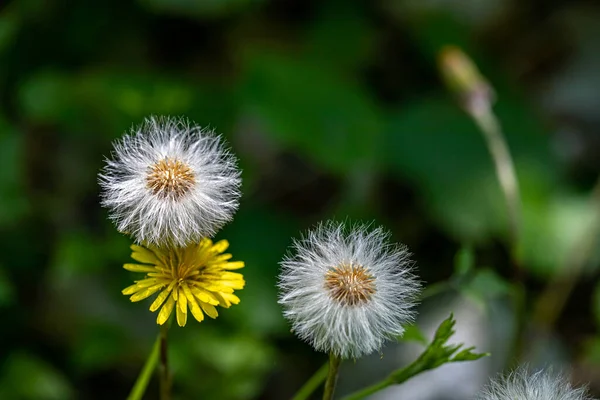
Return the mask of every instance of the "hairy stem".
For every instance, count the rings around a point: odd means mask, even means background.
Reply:
[[[328,372],[323,395],[323,400],[332,400],[334,394],[338,376],[339,368],[341,362],[341,358],[337,356],[330,352],[329,361],[329,365]]]

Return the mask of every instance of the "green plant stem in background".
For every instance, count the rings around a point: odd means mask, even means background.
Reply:
[[[323,396],[323,400],[332,400],[334,394],[338,376],[339,368],[341,362],[341,358],[336,356],[332,353],[330,353],[329,360],[329,364],[327,378],[325,385]]]
[[[507,358],[510,365],[518,365],[523,351],[523,336],[526,324],[526,315],[525,311],[526,303],[525,289],[523,285],[523,273],[520,260],[521,213],[521,202],[517,178],[513,161],[498,120],[491,108],[491,103],[485,106],[471,110],[470,114],[484,137],[489,151],[494,163],[497,177],[505,199],[509,225],[510,249],[512,265],[514,273],[513,278],[514,289],[513,304],[515,315],[515,331],[511,348],[512,354]]]
[[[585,264],[591,256],[600,233],[600,177],[592,190],[590,198],[590,206],[594,213],[588,222],[588,226],[582,237],[578,239],[555,275],[538,298],[534,310],[534,319],[536,326],[540,326],[547,330],[551,329],[562,312],[568,299],[584,269]]]
[[[155,370],[158,363],[160,349],[161,337],[159,333],[146,362],[131,391],[126,400],[142,400],[146,390],[148,384]]]
[[[520,269],[520,250],[521,218],[521,203],[517,178],[513,161],[499,123],[490,106],[484,107],[480,111],[470,113],[484,137],[489,151],[494,163],[496,172],[505,200],[508,214],[511,249],[512,257],[518,272]]]
[[[322,367],[317,370],[301,388],[291,400],[304,400],[308,399],[311,395],[325,380],[328,375],[329,367],[329,363],[325,363]]]
[[[168,336],[169,322],[166,323],[160,326],[160,332],[159,336],[160,340],[160,358],[160,400],[171,400],[171,379],[169,370],[168,355]]]
[[[492,109],[495,96],[494,91],[475,64],[460,48],[453,46],[448,46],[439,52],[439,63],[440,71],[448,87],[459,100],[462,108],[474,121],[485,139],[488,150],[493,160],[497,177],[505,199],[508,218],[511,260],[514,274],[513,281],[516,287],[514,301],[516,320],[516,330],[513,349],[515,357],[509,357],[510,361],[520,358],[522,346],[523,334],[525,327],[525,291],[523,285],[523,271],[521,265],[521,203],[518,182],[513,161],[499,122]]]

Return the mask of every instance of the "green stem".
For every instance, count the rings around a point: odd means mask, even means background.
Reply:
[[[160,337],[160,400],[171,400],[171,379],[169,370],[168,355],[168,323],[164,323],[166,324],[161,325],[159,339]]]
[[[326,378],[328,374],[329,367],[329,363],[325,363],[324,365],[317,370],[301,388],[295,395],[291,400],[304,400],[308,399],[313,392],[319,387]]]
[[[514,164],[507,144],[503,135],[499,122],[490,107],[486,107],[477,112],[470,113],[478,126],[486,141],[487,146],[494,163],[497,176],[505,199],[508,215],[512,258],[517,269],[516,273],[520,275],[520,267],[519,263],[520,255],[521,211],[521,204],[518,184]]]
[[[518,364],[523,352],[524,342],[523,335],[526,327],[525,308],[525,290],[523,286],[524,275],[521,265],[521,208],[521,203],[518,182],[513,161],[499,122],[492,110],[490,104],[470,113],[484,137],[489,151],[494,163],[497,177],[505,200],[509,224],[510,246],[511,259],[513,270],[513,282],[516,288],[514,293],[515,323],[516,327],[512,347],[512,353],[509,357],[508,362]]]
[[[339,368],[341,362],[341,358],[337,356],[330,352],[329,361],[329,365],[328,372],[323,395],[323,400],[332,400],[334,394],[338,376]]]
[[[137,379],[127,399],[128,400],[142,400],[144,394],[154,371],[157,365],[159,357],[160,343],[160,334],[156,340],[148,357],[144,366]]]

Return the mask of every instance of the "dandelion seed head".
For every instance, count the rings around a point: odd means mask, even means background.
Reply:
[[[367,303],[376,290],[375,283],[375,278],[363,267],[359,265],[358,266],[345,264],[333,267],[325,273],[325,287],[329,292],[331,299],[340,303],[346,306],[355,306],[363,303]]]
[[[179,200],[191,190],[195,182],[194,174],[190,167],[179,160],[174,160],[166,158],[159,161],[150,167],[146,178],[148,187],[154,195],[163,198],[170,198],[174,200]]]
[[[112,158],[108,159],[99,177],[102,193],[102,205],[109,209],[109,216],[115,223],[119,231],[130,234],[139,244],[184,246],[215,234],[223,225],[231,220],[238,206],[241,181],[236,159],[225,146],[221,137],[208,130],[199,128],[183,118],[159,117],[150,117],[114,144]]]
[[[414,307],[421,286],[412,272],[413,264],[406,246],[389,244],[389,234],[381,228],[371,230],[365,225],[347,226],[343,223],[328,222],[319,225],[293,244],[292,251],[281,263],[281,273],[279,279],[279,302],[283,307],[285,317],[291,322],[293,331],[302,339],[308,342],[318,351],[331,352],[342,358],[356,358],[380,349],[385,341],[403,334],[405,325],[413,321],[415,314]]]
[[[517,399],[522,400],[594,400],[587,393],[586,387],[575,388],[564,375],[554,373],[550,370],[542,370],[532,373],[528,372],[527,367],[521,367],[510,374],[491,381],[483,390],[476,400],[513,400]]]

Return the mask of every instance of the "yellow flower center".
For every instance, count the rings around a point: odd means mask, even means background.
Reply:
[[[170,198],[177,201],[190,191],[195,183],[195,177],[193,172],[190,167],[179,160],[166,158],[151,166],[146,179],[147,183],[147,187],[151,190],[154,195],[163,198]]]
[[[325,275],[325,287],[329,292],[330,297],[343,305],[354,306],[368,302],[376,291],[375,278],[363,266],[343,263],[341,265],[331,268]]]

